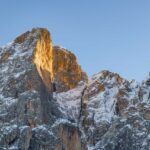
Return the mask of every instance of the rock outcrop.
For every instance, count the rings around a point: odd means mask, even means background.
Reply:
[[[48,30],[47,29],[37,28],[38,29],[33,29],[30,33],[29,31],[21,35],[15,39],[15,43],[22,44],[27,41],[32,42],[36,36],[37,39],[35,43],[35,48],[33,57],[33,61],[35,65],[42,80],[49,90],[53,90],[59,92],[67,91],[68,90],[73,88],[77,86],[78,82],[82,80],[87,81],[87,77],[86,73],[83,72],[80,66],[77,62],[76,56],[72,53],[66,49],[62,48],[58,46],[53,46],[52,43],[52,39],[50,34]],[[9,53],[8,53],[4,55],[3,55],[2,59],[8,57]]]
[[[66,91],[70,89],[75,88],[79,82],[79,81],[83,81],[87,82],[88,79],[86,73],[84,73],[79,65],[78,65],[76,57],[73,53],[65,49],[58,46],[54,46],[53,49],[53,72],[54,72],[53,76],[53,80],[54,86],[56,91],[61,92]]]
[[[0,49],[0,134],[0,149],[5,150],[73,150],[136,150],[149,150],[150,144],[150,77],[141,83],[137,83],[135,80],[131,81],[126,80],[116,73],[104,70],[89,79],[77,62],[77,60],[74,54],[66,49],[58,46],[53,46],[51,36],[48,30],[43,28],[36,28],[19,36],[11,43]]]

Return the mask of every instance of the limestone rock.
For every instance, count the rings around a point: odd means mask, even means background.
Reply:
[[[59,123],[58,129],[58,133],[57,133],[60,140],[59,141],[56,147],[56,150],[64,150],[62,149],[69,150],[87,150],[86,146],[86,142],[84,141],[82,141],[81,136],[82,134],[78,127],[75,126],[69,123],[61,123],[60,125]]]
[[[53,76],[53,81],[55,90],[59,92],[66,91],[69,89],[71,89],[77,86],[77,84],[81,81],[88,81],[86,73],[83,72],[80,66],[81,65],[78,65],[76,57],[74,54],[66,49],[62,48],[58,46],[54,46],[53,49],[53,68],[54,75]]]

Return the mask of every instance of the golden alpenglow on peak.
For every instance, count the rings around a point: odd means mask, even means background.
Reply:
[[[83,81],[87,81],[87,77],[86,73],[83,72],[81,66],[78,64],[76,56],[71,52],[66,49],[62,48],[58,46],[53,46],[50,32],[47,29],[43,28],[33,28],[31,32],[27,32],[16,38],[15,42],[20,44],[24,42],[28,39],[30,41],[36,40],[34,55],[33,61],[38,71],[40,76],[45,84],[48,88],[49,90],[53,90],[59,92],[66,91],[75,87],[76,87],[79,82],[83,80]]]
[[[53,55],[54,59],[53,64],[54,79],[54,83],[56,83],[56,88],[58,91],[62,91],[64,89],[66,90],[74,88],[76,85],[77,87],[78,82],[82,80],[87,81],[87,75],[82,71],[81,67],[77,62],[76,56],[71,52],[63,48],[57,47],[59,46],[54,46],[53,49]]]
[[[43,29],[39,28],[41,29],[33,29],[32,31],[40,33],[38,39],[36,43],[34,55],[34,62],[41,77],[43,81],[48,88],[51,88],[51,83],[53,80],[53,73],[54,75],[52,67],[53,61],[53,54],[52,41],[51,36],[48,30],[47,29]]]

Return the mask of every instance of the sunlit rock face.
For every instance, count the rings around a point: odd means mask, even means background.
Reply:
[[[37,35],[37,40],[35,46],[34,56],[33,61],[36,66],[40,76],[45,84],[49,90],[54,90],[58,92],[66,91],[75,87],[82,80],[86,81],[87,79],[87,75],[82,70],[80,66],[77,62],[76,56],[72,53],[66,49],[56,46],[53,47],[52,43],[52,39],[50,34],[48,30],[39,28],[38,29],[34,29],[30,32],[27,32],[16,38],[15,42],[20,44],[24,42],[28,37],[29,39],[30,37],[31,43],[36,33]],[[7,57],[6,55],[2,57]]]
[[[26,39],[30,39],[30,43],[33,40],[36,35],[37,39],[35,46],[35,50],[34,52],[33,63],[35,64],[39,74],[45,84],[49,90],[54,90],[58,92],[66,91],[75,87],[82,80],[87,81],[87,77],[86,73],[83,72],[80,66],[77,62],[76,56],[72,53],[66,49],[62,48],[58,46],[53,46],[52,43],[52,39],[50,34],[48,30],[46,29],[40,28],[36,28],[38,29],[33,29],[30,33],[29,31],[23,34],[15,39],[15,43],[20,43],[18,44],[24,43]],[[7,57],[8,54],[4,56],[2,57]]]
[[[81,65],[78,65],[76,57],[73,53],[65,49],[58,46],[54,46],[53,49],[53,81],[55,85],[55,90],[59,92],[66,91],[75,87],[76,87],[80,80],[81,81],[87,81],[87,77],[86,73],[83,72],[80,66]]]
[[[52,68],[53,62],[53,55],[52,40],[49,32],[47,31],[49,30],[43,29],[35,29],[35,31],[34,30],[31,32],[36,32],[39,33],[39,37],[37,41],[34,53],[34,56],[33,61],[36,66],[40,76],[42,79],[44,83],[50,91],[51,90],[52,90],[53,73],[53,66]]]

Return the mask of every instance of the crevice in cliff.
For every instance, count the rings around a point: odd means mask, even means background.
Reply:
[[[80,123],[80,121],[82,116],[86,115],[85,114],[86,109],[87,105],[84,100],[85,100],[85,92],[86,92],[88,88],[87,83],[81,93],[80,107],[79,118],[78,119]]]
[[[41,108],[42,117],[41,115],[43,123],[47,124],[51,121],[53,120],[50,120],[54,118],[53,117],[51,113],[52,110],[50,109],[50,105],[53,105],[49,102],[53,101],[53,93],[48,91],[47,88],[43,82],[41,80],[40,93]]]

